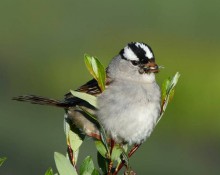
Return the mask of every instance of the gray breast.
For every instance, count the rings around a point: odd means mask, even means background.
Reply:
[[[156,83],[146,84],[142,84],[134,82],[121,81],[119,82],[115,82],[102,94],[98,98],[98,108],[97,115],[100,122],[104,127],[110,135],[114,139],[118,142],[125,141],[131,144],[135,143],[139,143],[143,140],[150,134],[153,129],[160,111],[160,92],[159,88]]]

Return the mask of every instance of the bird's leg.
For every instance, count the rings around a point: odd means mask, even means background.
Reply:
[[[135,144],[128,154],[128,157],[130,157],[137,151],[141,144]]]

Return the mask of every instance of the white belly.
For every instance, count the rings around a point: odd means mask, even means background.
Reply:
[[[155,125],[160,112],[160,92],[159,88],[156,83],[148,84],[141,85],[137,87],[136,85],[127,83],[125,86],[119,85],[115,82],[114,86],[110,86],[98,99],[98,105],[99,109],[97,113],[98,118],[100,122],[112,138],[117,142],[127,142],[130,144],[138,144],[145,140],[148,136],[149,137]]]

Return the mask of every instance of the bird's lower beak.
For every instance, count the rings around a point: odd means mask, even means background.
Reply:
[[[144,72],[147,73],[158,73],[159,72],[159,68],[157,64],[154,62],[150,62],[146,64],[145,64],[144,68]]]

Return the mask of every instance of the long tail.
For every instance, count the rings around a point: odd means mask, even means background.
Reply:
[[[13,97],[12,100],[15,100],[25,102],[29,102],[33,104],[48,105],[53,106],[60,107],[64,108],[69,106],[68,104],[63,101],[61,101],[57,100],[44,97],[33,95],[21,95],[23,96]]]

